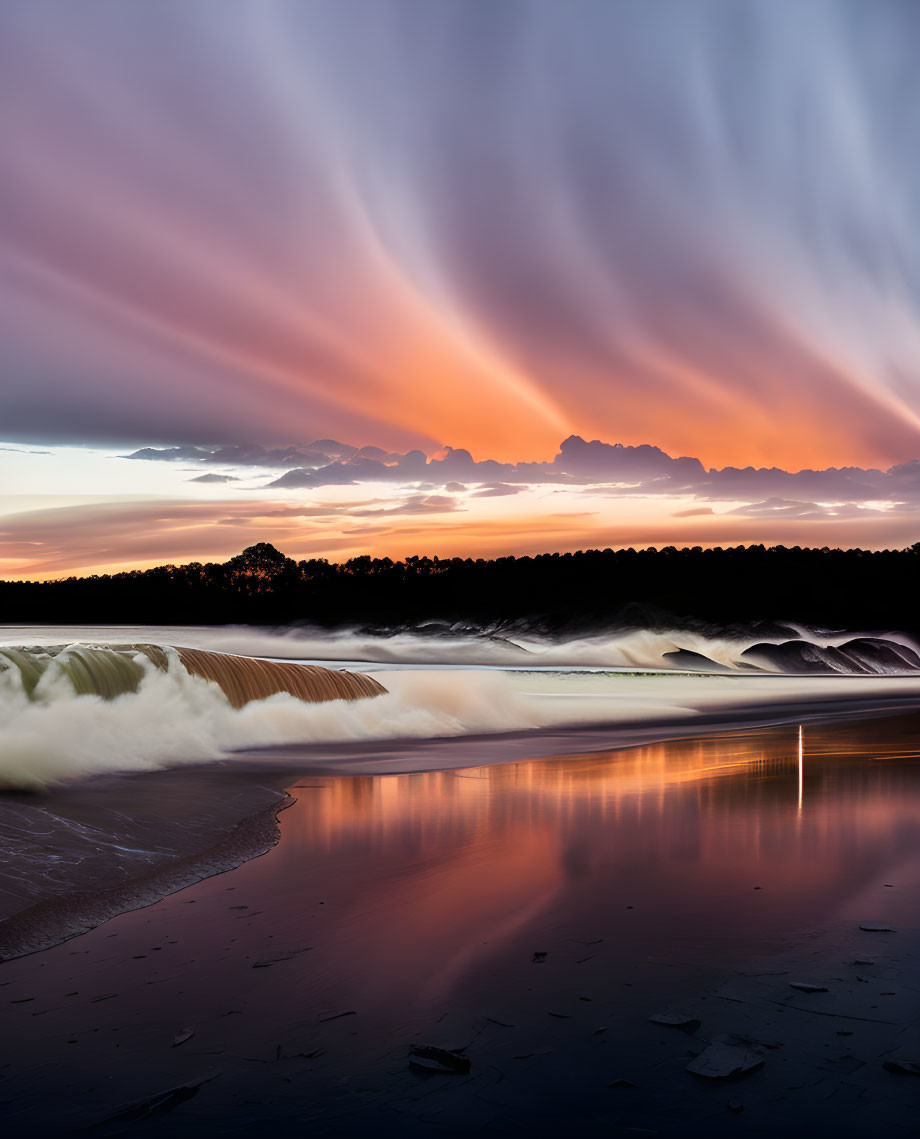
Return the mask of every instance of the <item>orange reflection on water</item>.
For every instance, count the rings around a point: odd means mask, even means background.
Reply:
[[[348,966],[350,990],[371,1003],[381,1000],[379,974],[361,969],[370,946],[377,966],[414,1006],[439,999],[507,953],[520,958],[559,939],[599,939],[624,969],[637,960],[693,959],[769,946],[818,920],[831,920],[857,907],[869,883],[891,881],[901,863],[917,858],[920,806],[915,749],[916,725],[907,718],[805,729],[800,740],[799,726],[748,731],[628,749],[452,771],[376,776],[306,778],[293,789],[299,802],[282,816],[283,840],[274,857],[284,861],[286,890],[319,891],[330,900],[324,921],[335,919],[335,971]]]
[[[412,833],[419,845],[442,843],[446,828],[481,832],[485,826],[494,834],[528,825],[562,823],[570,813],[619,823],[625,816],[650,819],[663,813],[678,787],[690,788],[697,807],[710,818],[740,809],[775,812],[781,818],[803,810],[809,788],[817,793],[807,805],[820,816],[830,809],[837,815],[856,806],[838,793],[830,802],[826,793],[829,774],[844,789],[854,765],[870,761],[917,758],[912,739],[893,739],[901,724],[893,719],[886,734],[862,727],[810,727],[807,740],[804,727],[746,731],[696,739],[676,740],[609,752],[596,752],[450,771],[337,778],[316,777],[301,786],[311,792],[306,810],[296,812],[296,832],[286,835],[287,842],[332,850],[348,836],[361,835],[365,841],[383,841],[395,831]],[[861,802],[859,815],[871,815],[871,803]],[[825,770],[829,759],[835,764],[832,773]]]

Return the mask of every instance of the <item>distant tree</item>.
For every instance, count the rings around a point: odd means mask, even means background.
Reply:
[[[290,560],[273,546],[269,543],[261,542],[242,550],[242,553],[230,559],[227,564],[233,571],[260,575],[276,573],[283,569]]]

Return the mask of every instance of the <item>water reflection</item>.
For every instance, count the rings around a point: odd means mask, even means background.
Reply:
[[[903,786],[911,796],[914,780],[910,761],[916,759],[910,720],[887,720],[884,730],[859,726],[811,727],[807,743],[803,727],[746,731],[701,739],[670,741],[621,751],[592,753],[454,771],[341,778],[312,777],[294,792],[304,801],[289,822],[287,842],[329,851],[357,839],[370,848],[401,838],[408,849],[436,848],[446,841],[472,841],[487,831],[493,837],[548,827],[564,830],[576,819],[580,825],[642,826],[646,842],[656,843],[669,834],[706,831],[697,846],[715,853],[726,841],[728,827],[731,845],[752,843],[757,852],[784,834],[783,847],[789,850],[796,833],[790,824],[802,813],[807,792],[815,824],[801,841],[828,843],[838,829],[855,827],[868,838]]]
[[[797,758],[798,774],[798,799],[797,803],[798,813],[801,815],[803,804],[804,782],[804,728],[800,725],[798,731],[798,754]]]
[[[304,890],[319,888],[336,898],[336,965],[370,945],[381,969],[411,985],[413,1002],[442,996],[488,957],[526,951],[564,932],[567,939],[606,938],[605,953],[625,962],[648,959],[682,961],[767,948],[804,929],[856,912],[873,883],[891,880],[905,860],[915,859],[920,833],[920,768],[916,764],[917,723],[911,717],[837,726],[756,730],[636,748],[448,772],[336,778],[310,777],[294,790],[300,801],[283,816],[283,840],[275,857]],[[368,1001],[380,987],[377,973],[365,977]],[[361,986],[361,969],[356,965],[351,983]]]

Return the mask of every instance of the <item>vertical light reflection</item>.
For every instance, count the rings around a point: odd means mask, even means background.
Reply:
[[[803,726],[800,725],[798,731],[798,797],[797,806],[798,814],[801,815],[803,807],[803,769],[804,747]]]

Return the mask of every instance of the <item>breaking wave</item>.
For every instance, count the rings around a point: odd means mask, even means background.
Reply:
[[[588,636],[548,636],[526,630],[497,632],[445,626],[426,626],[420,630],[373,633],[356,630],[323,630],[300,628],[274,631],[248,627],[182,630],[182,635],[203,647],[223,652],[388,668],[405,666],[488,667],[509,669],[578,668],[718,672],[728,671],[800,674],[900,675],[920,672],[920,647],[913,638],[901,632],[863,633],[818,631],[791,624],[750,631],[721,631],[673,628],[624,630]]]
[[[34,789],[106,771],[140,771],[225,758],[242,749],[290,744],[435,737],[522,730],[564,720],[568,713],[558,709],[535,715],[535,703],[511,689],[494,673],[469,675],[458,685],[449,674],[407,673],[396,678],[392,692],[373,677],[289,662],[274,662],[169,646],[76,644],[61,648],[0,646],[0,788]]]
[[[41,701],[48,691],[54,691],[58,681],[71,686],[75,695],[92,695],[108,700],[136,692],[150,665],[166,673],[174,663],[190,674],[215,683],[235,708],[283,692],[307,702],[362,699],[383,694],[387,690],[371,677],[299,663],[283,663],[193,649],[140,643],[129,645],[0,647],[0,670],[7,671],[28,699]]]
[[[686,676],[692,652],[701,656],[701,635],[633,633],[555,645],[531,639],[528,645],[467,639],[465,659],[453,652],[451,638],[364,638],[359,645],[342,635],[315,639],[309,646],[327,660],[386,648],[391,658],[377,677],[285,659],[271,661],[238,655],[241,650],[283,657],[305,652],[304,633],[284,636],[253,630],[172,630],[196,648],[144,642],[124,644],[125,630],[94,631],[93,644],[0,646],[0,789],[34,789],[105,772],[132,772],[232,758],[239,753],[279,761],[276,749],[289,745],[345,745],[555,729],[686,724],[701,714],[781,715],[806,701],[915,700],[920,696],[920,656],[905,642],[875,638],[840,638],[838,644],[819,646],[821,671],[829,660],[851,675],[800,675],[816,671],[811,641],[790,649],[789,641],[709,640],[702,675]],[[421,641],[451,669],[394,667],[419,661]],[[468,757],[455,755],[452,766],[484,762],[482,748],[471,744]],[[485,654],[490,668],[464,667]],[[563,671],[586,665],[604,672]],[[786,663],[798,675],[776,675]],[[236,648],[236,654],[214,651],[216,645]]]

